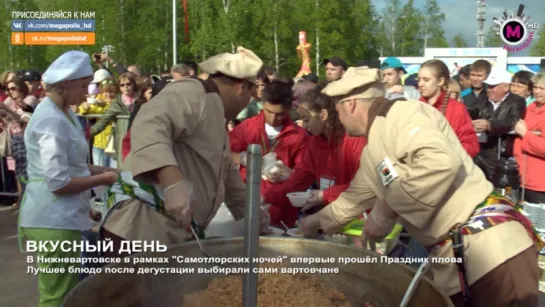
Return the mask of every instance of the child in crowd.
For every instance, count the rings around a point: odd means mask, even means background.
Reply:
[[[117,87],[114,81],[107,79],[98,84],[99,93],[95,95],[96,91],[91,85],[89,88],[89,94],[86,102],[82,103],[77,112],[82,115],[95,114],[104,114],[111,104],[117,97]],[[103,131],[95,136],[92,149],[92,156],[93,164],[101,166],[111,167],[116,168],[115,161],[109,156],[105,152],[111,137],[113,137],[112,124],[109,124]]]

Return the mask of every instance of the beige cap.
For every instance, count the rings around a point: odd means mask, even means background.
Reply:
[[[243,79],[253,82],[255,81],[258,74],[263,65],[262,60],[252,51],[239,46],[236,53],[224,53],[212,57],[199,64],[200,68],[205,72],[211,74],[221,73],[234,78]]]
[[[329,83],[321,92],[331,97],[338,97],[340,98],[339,102],[350,99],[364,99],[380,97],[385,97],[385,90],[381,80],[380,69],[370,69],[366,66],[360,67],[350,67],[343,75],[342,79]]]

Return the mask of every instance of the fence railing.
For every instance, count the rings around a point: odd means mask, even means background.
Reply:
[[[116,152],[115,158],[117,162],[117,167],[121,168],[123,163],[122,154],[122,143],[123,139],[126,135],[128,128],[129,120],[130,116],[126,115],[118,115],[113,122],[114,124],[114,128],[112,131],[112,135],[114,136]],[[14,192],[8,192],[8,171],[5,167],[3,161],[0,161],[0,173],[2,184],[2,189],[0,192],[0,196],[9,197],[18,197],[20,193]],[[98,114],[94,114],[92,115],[78,115],[78,117],[86,120],[99,119],[104,115]],[[89,146],[89,152],[90,154],[93,143],[90,139]],[[89,161],[91,161],[91,156],[89,153]]]

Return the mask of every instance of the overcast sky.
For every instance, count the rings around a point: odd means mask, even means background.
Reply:
[[[444,24],[445,34],[450,43],[454,35],[461,34],[469,44],[469,47],[475,47],[477,26],[476,16],[477,12],[477,0],[437,0],[437,1],[446,17]],[[492,19],[496,17],[500,18],[505,9],[516,14],[519,4],[525,5],[524,14],[529,15],[531,21],[536,21],[540,23],[542,27],[545,26],[545,9],[543,0],[486,0],[486,13],[485,32],[489,29],[492,24]],[[372,0],[380,13],[386,5],[387,0]],[[415,6],[421,8],[425,5],[426,0],[415,0]],[[408,0],[401,0],[401,4],[406,4]],[[526,52],[520,52],[516,55],[526,55]],[[539,37],[534,36],[534,41]]]

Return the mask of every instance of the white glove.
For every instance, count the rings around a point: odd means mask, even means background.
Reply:
[[[323,197],[323,192],[320,190],[314,190],[310,191],[310,196],[307,200],[305,206],[300,211],[304,212],[314,207],[319,205],[323,205],[324,202]]]
[[[165,203],[165,208],[168,214],[169,214],[184,228],[190,232],[191,230],[192,212],[191,205],[194,203],[195,199],[194,187],[192,182],[187,180],[183,180],[164,189]]]
[[[246,166],[247,164],[247,152],[243,152],[245,151],[239,153],[240,157],[240,163],[242,166]]]

